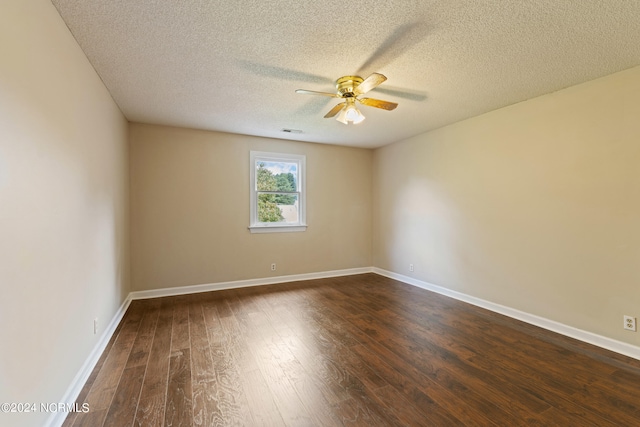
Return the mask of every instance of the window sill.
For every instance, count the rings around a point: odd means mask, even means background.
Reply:
[[[294,232],[303,232],[307,230],[307,225],[270,225],[266,226],[260,225],[256,225],[248,227],[251,233],[271,233]]]

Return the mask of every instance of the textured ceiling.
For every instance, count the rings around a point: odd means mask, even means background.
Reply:
[[[516,1],[396,0],[311,1],[297,0],[182,0],[54,0],[52,1],[126,117],[131,121],[187,127],[269,137],[364,147],[381,146],[460,120],[631,67],[640,65],[640,1],[602,0],[563,1],[559,0]],[[295,94],[296,88],[332,92],[337,77],[353,74],[365,77],[376,71],[389,79],[365,96],[399,103],[398,109],[390,112],[363,106],[364,123],[346,126],[323,115],[339,101],[332,98]],[[281,132],[283,128],[302,130],[299,134]]]

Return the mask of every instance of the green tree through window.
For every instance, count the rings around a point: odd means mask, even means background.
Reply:
[[[276,183],[276,187],[277,191],[292,192],[296,191],[295,180],[293,173],[281,173],[276,175],[275,176]],[[297,198],[293,195],[278,194],[275,200],[277,204],[284,205],[293,205]]]
[[[278,204],[277,199],[278,195],[274,194],[258,194],[258,220],[261,222],[278,222],[284,219]],[[278,182],[277,175],[274,175],[270,170],[266,168],[264,163],[259,163],[257,171],[257,187],[259,191],[278,191]]]

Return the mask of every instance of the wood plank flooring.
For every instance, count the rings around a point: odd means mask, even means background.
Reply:
[[[70,413],[64,426],[503,426],[640,426],[640,362],[452,299],[373,274],[343,277],[146,300],[134,300],[77,400],[91,405],[88,413]]]

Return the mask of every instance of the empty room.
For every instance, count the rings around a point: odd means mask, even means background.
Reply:
[[[356,1],[80,0],[2,0],[0,14],[0,425],[5,426],[594,426],[640,426],[640,144],[640,2],[630,1]]]

